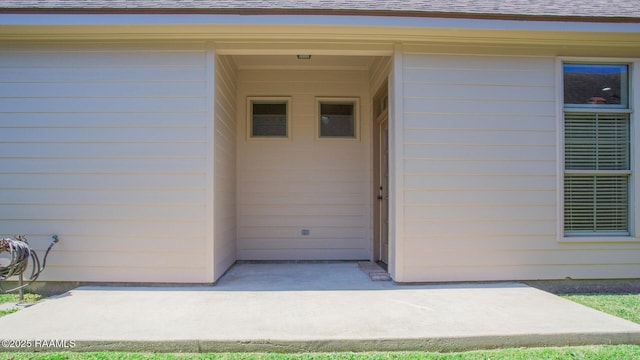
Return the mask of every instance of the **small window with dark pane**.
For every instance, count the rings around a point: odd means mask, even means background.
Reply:
[[[289,120],[288,116],[289,108],[289,98],[249,98],[248,105],[248,109],[249,115],[248,120],[248,134],[249,138],[264,139],[268,139],[289,138]]]
[[[318,138],[353,139],[358,139],[358,114],[357,99],[318,99]]]
[[[574,63],[565,63],[563,68],[564,94],[564,103],[566,108],[628,108],[628,78],[629,66],[626,64],[596,64]]]

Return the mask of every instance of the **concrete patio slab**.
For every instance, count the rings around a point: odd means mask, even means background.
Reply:
[[[593,344],[640,344],[640,325],[608,315],[519,283],[416,285],[401,285],[390,282],[372,282],[354,261],[341,263],[236,264],[215,286],[167,287],[118,287],[98,286],[78,288],[0,319],[1,350],[57,350],[189,351],[276,351],[280,352],[406,350],[452,351],[513,346],[551,346]],[[20,341],[5,341],[12,339],[30,343],[32,347],[18,347]]]

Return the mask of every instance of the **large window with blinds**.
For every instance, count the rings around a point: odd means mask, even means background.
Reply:
[[[629,180],[631,175],[630,112],[628,95],[629,91],[629,66],[625,64],[600,64],[565,63],[563,67],[564,93],[564,228],[566,236],[601,235],[629,235]]]

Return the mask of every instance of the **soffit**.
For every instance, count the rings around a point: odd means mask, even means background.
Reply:
[[[295,70],[360,70],[364,71],[368,70],[374,58],[371,56],[349,56],[327,55],[313,55],[308,59],[299,59],[297,55],[232,55],[233,59],[238,69],[245,70],[276,70],[280,69]],[[298,55],[311,55],[302,53]]]

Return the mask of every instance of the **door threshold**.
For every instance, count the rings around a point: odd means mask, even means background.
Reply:
[[[371,281],[390,281],[392,280],[386,269],[380,266],[379,263],[368,261],[358,261],[358,267],[369,277]]]

